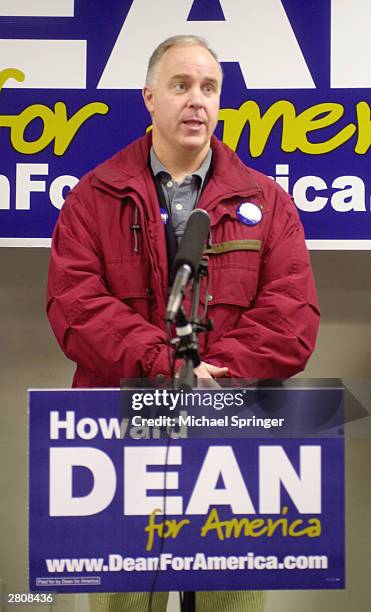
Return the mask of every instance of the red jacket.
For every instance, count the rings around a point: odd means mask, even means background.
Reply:
[[[152,138],[148,135],[136,141],[85,176],[67,196],[53,235],[49,274],[47,306],[49,319],[61,348],[69,358],[78,363],[73,386],[86,387],[119,386],[121,378],[153,377],[169,373],[164,320],[168,287],[168,270],[165,234],[154,183],[147,163]],[[208,336],[200,334],[201,359],[218,366],[228,366],[231,376],[246,378],[287,378],[303,369],[314,347],[319,321],[319,312],[310,262],[298,213],[290,197],[274,182],[263,175],[246,167],[232,151],[213,136],[212,173],[198,205],[210,215],[213,250],[209,263],[209,293],[212,297],[208,315],[213,319],[214,329]],[[237,219],[237,209],[246,201],[255,203],[262,208],[262,221],[252,227]]]

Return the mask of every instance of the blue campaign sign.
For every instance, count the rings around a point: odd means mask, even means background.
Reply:
[[[330,417],[331,427],[311,435],[280,437],[280,425],[270,420],[275,432],[265,437],[267,421],[259,423],[255,407],[247,393],[244,412],[237,404],[240,396],[236,391],[233,404],[230,399],[231,391],[218,392],[218,409],[212,391],[205,392],[201,403],[214,404],[214,414],[208,412],[210,421],[198,424],[206,437],[188,437],[187,428],[170,423],[171,437],[162,437],[167,424],[153,427],[153,421],[133,426],[125,411],[131,406],[138,416],[138,395],[145,406],[167,408],[168,417],[173,418],[167,395],[147,389],[143,392],[108,390],[30,391],[30,543],[30,590],[71,592],[110,591],[274,589],[344,589],[344,444],[342,433]],[[250,422],[243,427],[255,430],[251,437],[229,438],[228,416],[242,416],[250,414]],[[300,412],[305,391],[288,393],[288,415],[294,407]],[[226,437],[213,438],[213,432],[219,426]],[[327,391],[322,398],[324,408],[331,399]],[[265,418],[274,413],[271,402]],[[186,417],[184,406],[176,418]],[[197,407],[198,418],[206,415]],[[316,409],[321,398],[316,395]]]
[[[217,133],[247,164],[268,174],[293,195],[304,225],[310,248],[371,248],[370,180],[368,155],[371,143],[369,90],[371,83],[369,60],[371,48],[368,26],[371,18],[371,4],[366,0],[345,3],[334,0],[313,0],[299,3],[294,0],[244,1],[163,0],[151,3],[146,0],[119,0],[88,2],[81,0],[60,0],[50,3],[39,0],[24,2],[3,0],[0,4],[0,144],[1,149],[0,184],[0,245],[47,245],[66,193],[83,174],[146,131],[151,121],[140,98],[149,55],[160,41],[179,32],[205,36],[218,53],[225,74]]]

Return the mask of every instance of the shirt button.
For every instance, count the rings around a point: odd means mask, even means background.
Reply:
[[[173,183],[170,179],[166,184],[167,187],[170,188],[173,186]]]
[[[178,203],[177,205],[176,203],[175,209],[179,211],[183,209],[183,205]]]

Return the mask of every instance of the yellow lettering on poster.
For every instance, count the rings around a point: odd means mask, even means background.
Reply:
[[[85,105],[68,118],[66,103],[59,101],[54,104],[53,109],[43,104],[32,104],[17,115],[0,115],[0,127],[10,128],[10,138],[13,148],[20,153],[30,155],[42,151],[54,141],[54,154],[60,156],[64,154],[81,127],[89,118],[97,114],[106,115],[109,110],[109,106],[101,102],[93,102]],[[16,69],[8,69],[0,71],[0,92],[8,78],[14,78],[19,81],[24,81],[24,73]],[[42,127],[40,135],[35,140],[27,140],[25,135],[27,128],[36,120],[41,121]]]
[[[242,133],[247,125],[249,129],[249,149],[251,157],[257,157],[263,154],[269,138],[276,125],[280,120],[281,140],[281,150],[288,153],[298,151],[313,155],[321,155],[337,149],[351,138],[357,130],[357,124],[349,123],[334,135],[319,142],[311,142],[310,134],[338,124],[344,113],[343,105],[333,102],[325,102],[314,105],[297,114],[294,104],[287,100],[280,100],[274,103],[263,113],[255,101],[250,100],[245,102],[237,109],[229,108],[221,109],[219,113],[219,119],[224,122],[223,129],[223,141],[233,150],[237,149]],[[365,110],[361,107],[358,112],[358,119],[364,121]],[[364,129],[364,140],[370,142],[370,137]],[[369,108],[369,104],[364,103]]]
[[[280,135],[280,147],[283,152],[288,153],[298,151],[311,155],[322,155],[338,149],[356,135],[354,150],[358,155],[367,153],[371,145],[371,111],[369,102],[361,101],[356,104],[354,121],[343,122],[345,111],[343,104],[335,102],[321,102],[298,112],[293,102],[286,100],[279,100],[273,103],[263,112],[258,103],[253,100],[247,100],[238,108],[224,108],[219,110],[219,120],[223,122],[223,140],[233,151],[238,148],[244,130],[248,135],[248,146],[250,155],[255,158],[263,155],[273,131]],[[29,155],[37,153],[54,143],[53,150],[55,155],[61,156],[65,153],[80,129],[88,119],[97,114],[106,115],[110,107],[104,102],[92,102],[85,105],[69,117],[66,103],[58,100],[52,108],[43,104],[32,104],[17,115],[0,115],[0,127],[9,128],[11,145],[17,152]],[[0,71],[0,93],[8,79],[14,79],[20,82],[25,81],[25,75],[20,69],[8,68]],[[38,137],[32,140],[27,139],[27,129],[35,120],[41,124]]]
[[[321,533],[321,521],[316,518],[310,518],[306,521],[302,519],[296,519],[291,521],[285,516],[289,510],[285,505],[281,511],[281,516],[276,519],[268,518],[248,518],[221,520],[217,508],[212,508],[201,529],[201,537],[205,537],[209,534],[214,534],[221,541],[232,538],[238,538],[241,536],[257,538],[262,536],[271,537],[277,532],[284,537],[299,537],[306,536],[310,538],[319,537]]]

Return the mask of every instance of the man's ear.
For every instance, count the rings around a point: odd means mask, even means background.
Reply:
[[[154,109],[154,105],[153,98],[154,96],[152,88],[147,85],[145,85],[142,91],[142,95],[143,97],[144,103],[149,113],[152,115]]]

